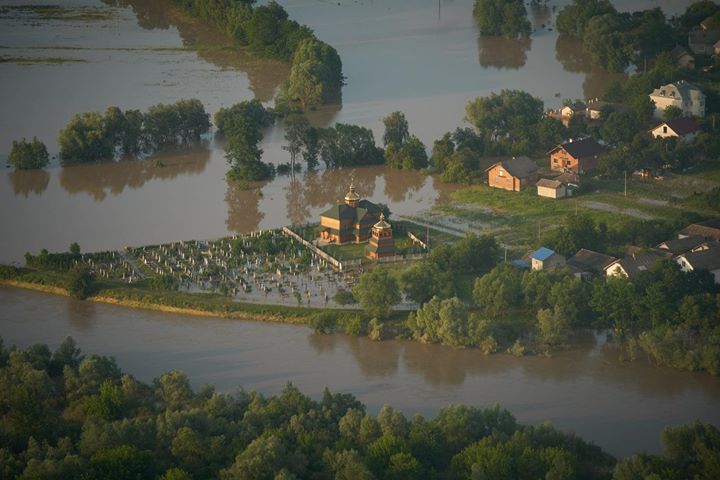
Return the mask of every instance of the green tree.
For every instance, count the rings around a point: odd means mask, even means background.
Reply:
[[[610,13],[610,14],[617,13],[610,0],[573,0],[573,3],[563,8],[558,14],[556,22],[558,31],[561,33],[581,37],[583,34],[588,23],[593,17]]]
[[[403,292],[410,299],[419,304],[423,304],[435,296],[442,298],[448,298],[454,295],[453,273],[448,269],[444,269],[438,266],[437,262],[427,261],[421,261],[412,265],[400,275],[400,284]]]
[[[397,143],[390,143],[385,150],[385,155],[388,165],[394,168],[409,170],[416,170],[428,167],[428,159],[424,144],[416,136],[411,136],[405,143],[398,147]]]
[[[307,461],[303,455],[298,452],[289,451],[278,437],[273,435],[256,438],[242,452],[238,454],[233,464],[228,468],[221,471],[220,477],[224,480],[273,480],[283,469],[287,469],[291,472],[301,473],[304,469]]]
[[[510,37],[529,36],[531,32],[531,25],[527,17],[527,12],[524,4],[522,0],[475,0],[473,13],[482,35],[501,35]]]
[[[672,105],[666,107],[663,113],[663,120],[666,122],[683,116],[683,111],[679,107]]]
[[[69,294],[74,297],[80,299],[84,299],[92,293],[94,282],[94,277],[90,269],[82,265],[78,265],[69,270],[66,282],[66,288]]]
[[[369,128],[339,123],[332,127],[324,129],[320,132],[320,157],[328,168],[336,168],[353,166],[381,164],[385,162],[383,150],[376,146],[373,133]]]
[[[49,162],[49,156],[46,148],[43,142],[34,137],[30,143],[23,138],[21,141],[13,141],[11,150],[8,159],[8,164],[19,170],[38,169],[45,167]]]
[[[99,452],[92,456],[91,463],[97,479],[98,478],[110,480],[134,480],[140,478],[152,478],[156,475],[158,470],[154,456],[151,451],[143,451],[131,445],[120,445],[122,446]]]
[[[383,119],[383,123],[385,127],[385,131],[383,137],[383,144],[386,148],[390,145],[395,145],[397,148],[403,146],[410,138],[409,129],[409,125],[403,113],[399,111],[395,111]]]
[[[400,291],[396,280],[385,268],[376,268],[361,275],[358,283],[352,290],[354,296],[358,301],[361,307],[371,315],[376,317],[385,318],[389,316],[392,306],[396,304],[401,300]]]
[[[58,139],[61,160],[65,163],[86,162],[102,159],[112,159],[114,146],[111,140],[106,134],[105,124],[103,116],[98,113],[85,113],[75,115],[66,126],[60,131]]]
[[[522,299],[522,278],[520,272],[515,268],[508,264],[501,264],[483,276],[476,279],[473,291],[473,299],[480,308],[483,313],[493,318],[497,318],[504,314],[507,314],[510,309],[521,305]]]

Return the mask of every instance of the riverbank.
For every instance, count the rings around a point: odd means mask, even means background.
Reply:
[[[199,293],[179,292],[156,292],[145,290],[132,291],[128,288],[116,288],[112,289],[103,289],[83,300],[93,302],[102,303],[131,308],[194,316],[258,321],[300,325],[308,324],[310,315],[318,312],[314,309],[298,308],[270,305],[256,305],[221,299],[219,295]],[[0,285],[8,286],[68,297],[73,297],[66,288],[58,286],[13,279],[0,279]]]

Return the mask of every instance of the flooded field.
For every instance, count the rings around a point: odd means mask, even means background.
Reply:
[[[612,349],[596,344],[551,358],[486,357],[474,352],[395,341],[378,343],[341,336],[317,336],[300,327],[202,319],[123,309],[0,287],[0,337],[22,346],[41,341],[56,346],[65,335],[73,335],[86,351],[115,355],[124,368],[146,381],[173,367],[188,371],[195,386],[208,381],[227,391],[239,385],[275,394],[290,380],[314,397],[325,387],[354,393],[376,411],[383,403],[430,415],[451,401],[484,406],[500,403],[524,422],[552,421],[558,427],[575,432],[620,456],[639,450],[659,451],[659,434],[664,425],[700,420],[719,424],[720,381],[708,375],[661,369],[642,363],[622,364]],[[227,183],[223,146],[211,139],[193,151],[165,152],[156,159],[87,165],[30,172],[0,171],[0,262],[21,262],[25,251],[64,250],[75,241],[87,252],[194,239],[206,239],[316,220],[319,213],[345,195],[352,172],[359,193],[370,200],[388,204],[393,214],[422,220],[426,211],[447,200],[454,189],[429,176],[377,167],[300,174],[297,178],[280,177],[244,192]],[[109,104],[133,110],[190,97],[200,98],[210,113],[244,99],[257,98],[269,104],[288,71],[288,65],[252,57],[234,48],[227,39],[179,11],[170,0],[55,0],[53,10],[0,8],[0,84],[4,92],[0,129],[0,164],[7,158],[12,140],[37,135],[57,154],[57,133],[74,113],[104,110]],[[589,65],[577,42],[559,38],[553,27],[553,9],[531,9],[534,34],[526,41],[479,37],[471,16],[472,0],[410,0],[321,2],[313,0],[280,0],[292,18],[306,24],[341,53],[347,78],[342,103],[311,113],[313,124],[356,123],[373,129],[379,141],[383,117],[396,109],[405,112],[412,130],[428,146],[442,134],[462,124],[465,104],[472,98],[505,88],[523,89],[543,99],[547,107],[558,107],[563,98],[597,97],[614,77]],[[278,164],[287,161],[281,124],[265,132],[264,160]],[[682,11],[689,2],[672,0],[615,1],[621,10],[660,6],[670,15]],[[38,0],[13,2],[14,5],[38,5]],[[558,9],[568,1],[549,2]]]
[[[257,98],[269,103],[289,71],[286,64],[258,59],[234,48],[227,38],[183,13],[169,0],[64,0],[49,9],[3,7],[0,13],[0,81],[6,95],[0,120],[0,158],[6,159],[12,140],[37,135],[55,154],[57,133],[74,113],[103,110],[109,105],[138,109],[191,96],[201,99],[210,113],[244,99]],[[347,121],[372,128],[379,140],[383,117],[396,109],[406,113],[412,131],[430,147],[434,139],[462,124],[465,103],[472,98],[505,88],[521,88],[543,99],[548,107],[557,107],[562,99],[597,96],[613,77],[588,65],[577,42],[560,39],[552,27],[552,9],[530,9],[535,32],[529,41],[479,37],[471,16],[472,0],[361,2],[344,1],[334,4],[307,0],[281,1],[291,16],[313,28],[320,37],[335,46],[341,55],[347,80],[341,105],[327,106],[310,115],[317,126]],[[0,241],[0,261],[19,261],[26,250],[62,250],[75,240],[86,250],[101,250],[186,239],[209,239],[236,233],[309,221],[344,194],[348,181],[347,171],[303,175],[294,181],[282,177],[250,191],[238,191],[223,178],[227,168],[221,146],[211,142],[195,152],[165,152],[160,158],[165,167],[156,167],[154,161],[88,165],[61,169],[55,163],[45,172],[14,172],[7,169],[0,176],[0,219],[6,230]],[[449,190],[434,179],[382,169],[369,169],[356,174],[364,179],[360,192],[372,200],[389,204],[394,212],[416,216],[446,197]],[[281,123],[265,133],[264,160],[278,164],[287,160]],[[683,2],[617,2],[620,9],[660,5],[670,13],[681,11]],[[13,5],[38,5],[27,0]]]

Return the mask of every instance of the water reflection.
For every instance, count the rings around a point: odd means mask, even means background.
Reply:
[[[559,35],[556,42],[556,58],[562,65],[566,71],[576,73],[585,73],[585,78],[583,84],[583,91],[585,98],[601,97],[608,85],[614,81],[623,79],[624,75],[620,73],[611,73],[603,69],[593,65],[589,57],[584,53],[581,42],[572,37],[564,35]]]
[[[50,175],[47,171],[43,169],[37,170],[15,170],[8,173],[9,180],[12,185],[15,196],[21,195],[27,198],[32,194],[39,195],[45,191],[49,183]]]
[[[480,35],[478,38],[479,60],[480,65],[486,68],[491,67],[499,69],[510,69],[515,70],[519,69],[525,65],[527,58],[527,53],[530,49],[532,44],[531,38],[520,38],[516,39],[503,37],[489,36],[484,36]]]
[[[222,33],[189,15],[170,0],[101,0],[107,5],[132,8],[140,27],[146,30],[176,28],[185,47],[196,50],[198,57],[223,69],[236,69],[245,73],[250,83],[250,89],[258,99],[264,102],[272,100],[280,84],[289,74],[289,64],[282,62],[260,58],[235,47],[230,39]]]
[[[550,6],[537,2],[531,2],[528,9],[529,17],[533,27],[536,29],[550,26],[553,14]]]
[[[228,216],[226,222],[226,226],[229,231],[242,234],[257,230],[261,221],[265,218],[265,213],[260,210],[260,202],[262,198],[260,188],[256,188],[244,190],[239,188],[233,181],[228,180],[225,198],[228,208]]]
[[[168,151],[146,160],[125,160],[95,164],[66,166],[60,170],[59,178],[61,186],[70,194],[87,193],[97,202],[103,201],[109,194],[116,196],[122,193],[126,187],[137,189],[143,186],[147,182],[154,179],[165,180],[173,179],[179,175],[198,175],[205,170],[210,159],[211,150],[203,148],[199,149],[176,151]]]

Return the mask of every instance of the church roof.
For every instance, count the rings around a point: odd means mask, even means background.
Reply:
[[[344,203],[334,205],[320,215],[320,216],[339,220],[344,219],[352,219],[360,223],[367,215],[369,212],[374,218],[374,214],[381,212],[381,208],[372,202],[363,199],[358,202],[358,207],[352,207]]]
[[[391,225],[387,222],[386,223],[384,213],[381,213],[380,220],[373,227],[373,228],[380,229],[390,229]]]

